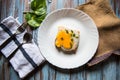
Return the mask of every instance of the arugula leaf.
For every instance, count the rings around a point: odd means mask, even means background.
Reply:
[[[40,8],[33,12],[37,15],[42,15],[46,14],[46,9],[47,8],[43,7],[41,8]]]
[[[29,13],[28,12],[25,16],[26,21],[29,21],[31,19],[32,15]]]
[[[40,23],[43,21],[46,15],[45,13],[44,15],[43,15],[39,17],[38,18],[37,15],[35,20]]]
[[[31,9],[34,10],[35,10],[36,6],[36,4],[35,0],[33,0],[31,3]]]
[[[43,8],[41,7],[46,6],[46,0],[33,0],[31,3],[31,8],[34,12],[36,9]]]
[[[33,27],[37,27],[41,25],[37,22],[35,21],[37,20],[32,19],[28,21],[28,24]]]
[[[45,18],[46,14],[44,14],[40,16],[35,15],[30,13],[27,13],[25,17],[26,20],[31,27],[39,27],[44,18]],[[32,23],[32,21],[33,21],[33,22]]]
[[[31,11],[26,13],[25,16],[25,18],[28,24],[29,25],[34,28],[35,28],[39,27],[41,23],[44,19],[46,15],[46,0],[32,0],[31,5]]]

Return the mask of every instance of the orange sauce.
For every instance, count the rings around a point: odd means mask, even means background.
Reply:
[[[73,43],[72,39],[71,41],[72,38],[70,33],[65,31],[66,30],[63,30],[59,31],[56,38],[55,45],[58,47],[63,47],[67,49],[70,49],[72,47]]]

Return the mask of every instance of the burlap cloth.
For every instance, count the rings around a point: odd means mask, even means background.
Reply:
[[[109,1],[110,0],[90,0],[88,3],[78,6],[77,9],[81,10],[88,14],[94,21],[98,29],[100,38],[99,39],[99,44],[98,49],[95,55],[92,60],[88,63],[88,66],[91,66],[96,64],[106,59],[112,55],[114,54],[116,55],[120,55],[120,19],[117,17],[116,16],[112,9],[111,8]]]

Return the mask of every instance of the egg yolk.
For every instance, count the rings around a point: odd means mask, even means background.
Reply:
[[[64,30],[60,30],[62,31],[59,31],[56,37],[55,45],[58,47],[63,47],[67,49],[68,49],[72,48],[73,42],[71,35],[70,35],[67,30],[67,32]]]

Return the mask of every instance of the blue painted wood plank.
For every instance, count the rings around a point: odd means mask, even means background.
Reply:
[[[15,10],[14,17],[20,17],[18,19],[21,24],[23,21],[23,17],[24,5],[24,0],[15,0]]]
[[[79,4],[79,0],[73,0],[73,8],[76,8]]]
[[[10,68],[10,80],[14,80],[12,79],[16,80],[20,80],[19,76],[18,75],[16,71],[15,73],[15,71],[11,66]],[[6,77],[8,77],[7,75]]]
[[[2,11],[1,13],[2,7],[1,8],[2,5],[2,0],[0,0],[0,20],[1,22],[1,17]]]
[[[38,29],[34,30],[33,31],[33,37],[34,41],[38,46],[38,40],[37,42],[38,34]]]
[[[75,0],[64,0],[63,3],[65,8],[72,8],[74,3],[73,1]]]
[[[4,80],[4,72],[3,74],[4,70],[4,67],[3,62],[4,64],[4,59],[2,55],[0,55],[0,80]]]
[[[9,80],[10,78],[10,66],[8,61],[6,59],[4,62],[4,80]]]
[[[57,9],[60,9],[64,7],[63,0],[57,0]]]
[[[116,80],[120,80],[120,58],[118,57],[117,56],[117,60],[116,67],[117,65],[116,70]]]
[[[85,0],[79,0],[79,5],[86,3],[85,2]]]
[[[54,67],[53,66],[49,66],[49,80],[55,80],[56,78],[56,71]]]
[[[96,65],[87,69],[86,74],[86,76],[87,80],[102,80],[102,66],[103,65],[99,64],[97,65]]]
[[[50,5],[50,12],[51,12],[57,9],[57,0],[52,0],[51,4]]]
[[[115,79],[120,80],[120,58],[118,57],[117,68],[116,72],[117,70],[117,76],[116,74],[117,78]]]
[[[6,2],[7,7],[6,9],[6,11],[7,9],[6,14],[7,12],[6,17],[10,16],[14,16],[15,6],[15,0],[10,0]]]
[[[86,77],[84,65],[83,67],[81,67],[77,69],[71,71],[71,77],[70,75],[71,80],[86,80]]]
[[[59,0],[61,1],[58,0],[58,5],[57,3],[59,9],[60,8],[64,8],[62,7],[67,8],[74,8],[79,5],[79,0]]]
[[[42,69],[42,70],[41,74],[42,72],[41,80],[50,80],[48,79],[49,75],[49,67],[47,63]]]
[[[37,71],[35,74],[35,80],[41,80],[40,77],[40,71]]]
[[[56,80],[70,80],[70,73],[69,75],[70,71],[64,72],[64,70],[59,70],[61,71],[57,70],[56,75]]]
[[[2,12],[1,15],[1,20],[3,20],[6,16],[6,0],[2,1],[4,0],[0,1],[2,2],[1,5],[2,3],[1,8],[2,8],[1,11]]]
[[[50,5],[51,7],[51,3],[49,2],[47,1],[49,0],[46,0],[47,9],[47,13],[48,15],[51,11],[50,8],[51,8]]]
[[[115,4],[116,3],[116,5],[115,5],[116,7],[116,14],[120,19],[120,0],[116,0]]]
[[[28,80],[34,80],[34,76],[30,76]]]
[[[116,67],[115,57],[111,58],[104,63],[103,66],[104,64],[103,69],[103,80],[116,80],[116,71],[117,67],[116,69],[117,65]]]
[[[0,80],[4,80],[4,57],[0,52]],[[7,2],[6,1],[2,1],[4,0],[0,1],[1,3],[0,2],[1,6],[0,5],[1,9],[0,12],[1,10],[1,17],[0,15],[1,20],[0,18],[1,22],[6,16],[6,12],[5,8],[6,8],[6,3],[5,5],[3,4]],[[4,6],[5,6],[5,7],[1,7]]]

